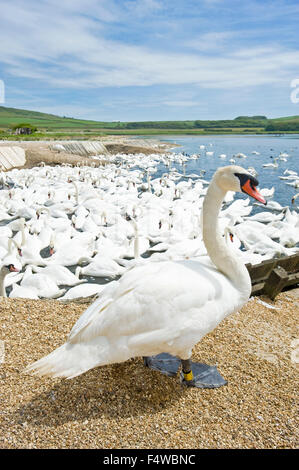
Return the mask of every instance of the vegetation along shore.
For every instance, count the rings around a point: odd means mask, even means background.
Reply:
[[[116,121],[112,122],[83,120],[26,110],[11,108],[0,106],[0,139],[9,140],[76,139],[88,139],[108,135],[151,135],[174,134],[200,135],[235,134],[243,135],[252,134],[266,134],[299,133],[299,116],[282,117],[269,120],[266,116],[239,116],[234,119],[216,120],[161,121],[125,122]],[[31,133],[26,135],[16,132],[17,126],[31,127]]]

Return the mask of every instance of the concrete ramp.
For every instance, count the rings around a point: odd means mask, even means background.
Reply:
[[[15,167],[19,167],[24,165],[26,161],[26,158],[25,151],[23,148],[16,146],[10,146],[8,147],[4,146],[0,146],[0,167],[3,169],[8,170]]]
[[[50,148],[55,151],[64,151],[64,152],[82,156],[87,157],[87,156],[103,154],[109,154],[105,146],[101,142],[95,141],[68,141],[66,142],[61,142],[51,145]]]

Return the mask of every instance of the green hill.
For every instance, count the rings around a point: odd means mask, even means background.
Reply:
[[[268,120],[268,124],[265,128],[266,131],[279,132],[295,131],[299,132],[299,116],[291,116],[289,117],[276,118],[274,119]]]
[[[174,133],[180,132],[185,134],[226,133],[254,132],[258,133],[269,132],[299,132],[299,116],[282,117],[273,119],[269,119],[265,116],[239,116],[234,119],[222,120],[198,120],[176,121],[154,121],[132,122],[108,122],[76,119],[71,117],[61,116],[33,111],[0,106],[0,131],[2,128],[2,139],[7,135],[11,135],[8,131],[20,122],[25,122],[37,127],[39,136],[42,134],[47,134],[51,135],[55,133],[55,137],[66,135],[82,134],[96,135],[103,134],[151,134]]]
[[[105,123],[94,121],[74,119],[74,118],[64,116],[62,117],[56,115],[32,111],[0,106],[0,127],[9,127],[16,124],[21,121],[31,122],[31,124],[43,129],[54,129],[83,128],[83,129],[90,128],[101,128],[104,124],[106,125],[110,123]]]
[[[275,118],[271,120],[273,121],[282,121],[291,120],[289,121],[299,120],[299,115],[295,115],[297,116],[291,116],[287,117]]]

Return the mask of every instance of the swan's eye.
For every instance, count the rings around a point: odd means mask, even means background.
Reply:
[[[235,173],[234,175],[240,180],[240,184],[241,188],[249,181],[250,187],[253,189],[255,189],[259,184],[257,179],[251,175],[246,174],[242,173]]]
[[[20,271],[16,268],[15,267],[13,264],[10,264],[5,267],[11,272],[17,272]]]
[[[259,184],[257,180],[255,179],[257,178],[251,177],[250,178],[250,185],[252,189],[255,189],[258,185]]]
[[[235,176],[237,176],[240,182],[241,191],[249,195],[260,202],[266,205],[267,203],[263,196],[260,194],[256,188],[258,185],[258,180],[251,175],[246,174],[242,173],[235,173]]]

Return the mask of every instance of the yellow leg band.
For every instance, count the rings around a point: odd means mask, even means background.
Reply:
[[[193,380],[193,374],[191,370],[190,372],[184,373],[184,378],[186,381],[190,381]]]

